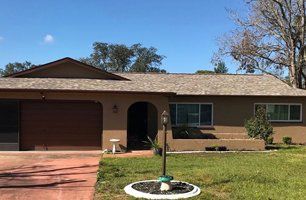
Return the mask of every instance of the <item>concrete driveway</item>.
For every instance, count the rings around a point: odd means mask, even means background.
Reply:
[[[0,200],[49,200],[82,200],[93,199],[94,191],[94,186],[96,182],[96,175],[101,152],[95,151],[72,152],[54,151],[52,152],[0,152]]]

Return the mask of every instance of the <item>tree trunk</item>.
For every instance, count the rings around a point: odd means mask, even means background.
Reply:
[[[296,73],[297,72],[296,67],[295,59],[294,57],[294,53],[290,53],[290,63],[289,76],[290,82],[293,88],[298,88],[298,83],[297,81],[298,77]]]
[[[290,82],[293,88],[298,88],[298,87],[295,75],[291,75],[290,78]]]
[[[305,42],[306,33],[305,32],[306,27],[305,18],[305,0],[302,0],[302,10],[303,10],[301,22],[302,26],[301,35],[301,46],[299,54],[300,54],[298,60],[301,73],[304,79],[302,81],[301,79],[301,84],[303,84],[304,85],[300,87],[306,89],[306,84],[305,75],[303,71],[306,66],[305,67],[306,63],[305,56],[306,51]],[[304,80],[304,84],[302,83]]]
[[[303,82],[302,79],[303,81],[302,75],[303,71],[302,73],[303,69],[302,71],[302,66],[299,66],[298,70],[297,79],[297,87],[299,88],[303,88]]]

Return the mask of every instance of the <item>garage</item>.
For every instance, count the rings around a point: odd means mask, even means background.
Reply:
[[[102,125],[102,107],[100,103],[94,102],[70,101],[22,101],[20,104],[20,138],[19,142],[21,150],[97,150],[101,149]]]

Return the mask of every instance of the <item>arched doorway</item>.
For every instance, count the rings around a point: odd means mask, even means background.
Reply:
[[[147,137],[149,137],[154,140],[156,138],[158,130],[157,125],[157,111],[156,107],[152,104],[147,102],[138,102],[131,105],[128,110],[127,139],[127,146],[128,150],[141,150],[150,149],[150,145],[146,144],[145,141],[148,141]]]

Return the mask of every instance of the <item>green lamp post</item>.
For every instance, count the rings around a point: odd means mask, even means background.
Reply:
[[[169,122],[169,114],[165,111],[164,111],[161,116],[161,122],[163,126],[163,145],[162,158],[163,162],[162,163],[162,176],[159,177],[159,181],[161,182],[161,191],[168,191],[172,189],[171,180],[173,180],[173,177],[171,176],[166,175],[166,152],[167,134],[167,125]]]

